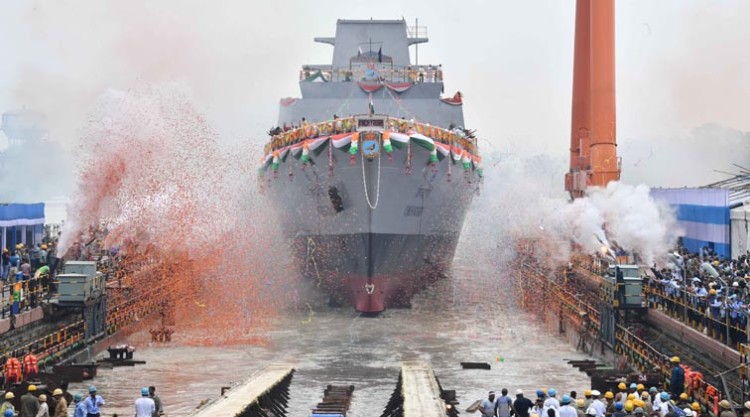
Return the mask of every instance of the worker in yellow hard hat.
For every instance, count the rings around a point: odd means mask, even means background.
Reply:
[[[627,391],[627,386],[624,382],[620,382],[617,387],[620,392],[624,392]]]
[[[680,394],[678,398],[677,405],[680,409],[689,408],[691,404],[689,400],[688,399],[688,393],[684,392]]]
[[[4,415],[7,409],[8,410],[15,411],[15,408],[12,402],[15,397],[13,392],[9,391],[5,394],[5,400],[0,408],[0,415],[4,416]]]
[[[625,412],[629,414],[633,411],[635,407],[633,402],[629,400],[624,403],[624,408]]]
[[[606,413],[610,413],[614,412],[615,401],[614,400],[614,395],[611,391],[607,391],[604,395],[605,401]]]
[[[719,415],[719,417],[732,417],[736,416],[732,409],[731,405],[728,400],[724,399],[719,402],[719,406],[720,406],[722,410]]]
[[[638,392],[640,392],[644,390],[645,388],[646,387],[642,384],[637,384],[637,387],[636,388]]]
[[[54,416],[67,416],[67,401],[63,395],[63,391],[59,388],[56,388],[52,394],[54,399],[56,403],[54,407]]]
[[[583,406],[584,412],[591,406],[592,402],[593,404],[592,390],[585,390],[584,395],[585,399],[584,400],[584,408]]]

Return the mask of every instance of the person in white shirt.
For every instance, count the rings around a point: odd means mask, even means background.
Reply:
[[[153,399],[149,397],[149,390],[146,386],[141,389],[141,397],[135,401],[135,417],[152,417],[152,415],[156,410],[155,403]]]
[[[592,396],[594,399],[591,406],[596,412],[596,417],[604,417],[606,412],[606,406],[599,398],[602,394],[597,390],[592,390]]]
[[[563,395],[561,399],[561,406],[559,409],[559,417],[577,417],[578,414],[576,409],[571,405],[572,399],[569,395]]]

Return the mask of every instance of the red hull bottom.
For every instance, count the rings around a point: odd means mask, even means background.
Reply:
[[[409,307],[412,296],[439,277],[437,270],[423,270],[407,275],[382,275],[369,278],[362,276],[354,276],[342,277],[337,286],[355,309],[360,312],[367,313],[378,313],[383,311],[387,308]]]

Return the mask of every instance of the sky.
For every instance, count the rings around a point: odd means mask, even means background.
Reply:
[[[315,36],[334,36],[337,18],[416,19],[428,28],[429,43],[420,45],[419,63],[443,64],[447,94],[463,91],[466,126],[478,130],[484,154],[543,154],[553,158],[567,159],[569,142],[575,0],[491,1],[340,1],[287,1],[263,2],[232,0],[213,2],[190,0],[137,1],[66,0],[49,1],[3,0],[0,25],[0,111],[23,108],[35,109],[47,115],[52,137],[74,156],[79,138],[98,97],[110,90],[129,90],[146,84],[176,82],[187,86],[211,125],[228,144],[239,141],[266,142],[265,131],[276,123],[279,97],[299,97],[298,72],[302,65],[330,63],[333,47],[312,42]],[[750,38],[750,2],[743,0],[620,0],[616,7],[618,152],[623,158],[623,181],[658,186],[700,185],[728,177],[714,170],[737,172],[732,163],[750,166],[750,120],[746,111],[750,90],[750,57],[745,48]]]

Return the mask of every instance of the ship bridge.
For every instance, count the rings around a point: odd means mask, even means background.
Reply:
[[[461,103],[440,99],[444,91],[442,64],[418,64],[418,54],[417,45],[428,42],[427,29],[422,26],[408,26],[405,20],[337,20],[336,37],[316,37],[316,42],[332,45],[334,49],[331,63],[303,65],[299,80],[301,98],[282,99],[280,105],[279,126],[298,126],[303,118],[309,122],[320,122],[332,119],[334,115],[340,116],[367,113],[371,101],[378,113],[383,113],[393,117],[412,119],[443,127],[464,125]],[[410,48],[415,45],[415,63],[411,61]]]

